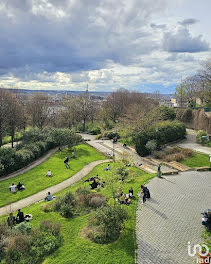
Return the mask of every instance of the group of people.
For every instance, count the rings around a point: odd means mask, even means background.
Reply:
[[[20,181],[16,186],[13,182],[9,187],[10,192],[15,193],[18,191],[24,190],[25,188],[25,187]]]
[[[101,181],[98,175],[95,177],[91,176],[93,177],[90,178],[84,181],[84,182],[88,182],[91,184],[89,184],[92,190],[97,188],[100,187],[104,188],[105,184],[105,181]]]
[[[131,186],[128,193],[129,194],[125,194],[122,190],[122,188],[120,188],[118,193],[117,196],[118,203],[121,204],[130,205],[131,203],[131,198],[133,198],[134,194],[133,188]]]
[[[24,222],[25,219],[24,214],[19,208],[18,211],[16,218],[11,211],[11,214],[10,212],[8,219],[7,217],[7,222],[8,226],[12,227],[13,226],[16,224],[18,224],[22,222]]]

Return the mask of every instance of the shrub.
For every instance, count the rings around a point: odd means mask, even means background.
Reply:
[[[155,140],[151,140],[146,143],[146,148],[151,152],[152,152],[157,149],[157,142]]]
[[[101,208],[97,209],[89,221],[89,227],[95,232],[89,233],[90,238],[95,242],[98,243],[105,243],[114,241],[119,237],[122,226],[124,221],[128,216],[126,210],[119,206],[110,206],[108,205]]]
[[[129,173],[125,166],[119,166],[121,167],[117,168],[117,174],[120,175],[121,181],[124,181],[127,177],[129,174]]]
[[[109,139],[114,139],[115,138],[119,139],[120,137],[119,133],[118,132],[110,131],[106,132],[108,131],[104,132],[103,136],[108,138]]]
[[[41,222],[40,225],[40,230],[46,232],[53,234],[54,236],[58,236],[60,233],[61,226],[60,223],[53,223],[53,222],[49,220],[45,220]]]
[[[55,201],[54,205],[54,209],[55,211],[59,211],[62,216],[66,218],[70,218],[74,216],[76,204],[76,201],[74,195],[70,192],[68,192],[62,196],[58,197]]]
[[[147,142],[150,140],[149,135],[145,132],[140,132],[135,138],[135,146],[137,153],[141,156],[145,156],[149,154],[150,152],[146,147]]]
[[[93,135],[97,135],[101,133],[101,131],[100,127],[91,127],[93,128],[89,129],[89,132]]]
[[[208,142],[208,138],[205,137],[207,137],[207,133],[205,131],[201,130],[199,130],[196,135],[196,142],[199,144],[203,144]]]
[[[165,106],[160,106],[160,116],[162,120],[174,120],[176,118],[176,114],[173,108],[172,108]]]
[[[54,206],[52,202],[50,203],[46,203],[41,206],[42,211],[46,212],[44,213],[52,212],[53,210],[53,208]]]
[[[59,247],[61,240],[62,239],[58,236],[54,236],[53,234],[46,232],[40,231],[39,229],[34,232],[34,233],[31,240],[31,247],[29,251],[29,256],[33,259],[34,263],[40,263],[39,261],[42,257],[47,255],[51,253],[57,248]]]
[[[182,123],[178,121],[164,121],[156,124],[151,127],[146,131],[141,132],[136,136],[135,141],[135,145],[137,153],[142,156],[145,156],[150,153],[150,149],[147,149],[146,145],[148,141],[155,140],[157,145],[157,149],[159,149],[161,145],[178,140],[178,139],[182,139],[185,137],[186,133],[185,125]]]
[[[104,205],[105,205],[106,199],[103,195],[99,194],[94,194],[92,195],[93,194],[89,195],[90,197],[89,206],[93,208],[98,208]]]
[[[97,140],[102,138],[102,134],[98,134],[96,137],[96,141]]]
[[[28,223],[23,222],[19,224],[14,227],[14,229],[18,231],[24,235],[29,234],[31,233],[32,229],[32,225],[29,223]]]

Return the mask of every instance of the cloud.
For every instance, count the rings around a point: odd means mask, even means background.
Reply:
[[[163,49],[168,52],[178,52],[176,53],[186,52],[193,53],[207,51],[209,50],[209,43],[202,39],[202,36],[200,35],[196,37],[193,37],[190,33],[188,29],[183,27],[179,27],[175,32],[165,32],[163,36]]]
[[[58,71],[63,72],[70,72],[88,70],[96,70],[106,67],[107,61],[112,61],[120,64],[127,65],[136,62],[138,56],[148,53],[157,48],[157,41],[153,39],[153,35],[147,28],[150,18],[162,10],[161,6],[168,0],[158,0],[155,5],[152,0],[133,0],[129,1],[123,0],[118,1],[104,0],[100,1],[94,0],[30,0],[21,1],[20,6],[18,0],[11,0],[0,6],[0,40],[1,44],[0,53],[0,74],[4,74],[10,72],[21,75],[25,72],[54,72]]]
[[[198,21],[199,23],[199,20],[192,18],[188,18],[190,19],[185,19],[182,21],[178,22],[179,24],[184,26],[196,24]]]
[[[152,23],[150,24],[151,28],[160,29],[165,29],[166,28],[166,24],[158,24]]]

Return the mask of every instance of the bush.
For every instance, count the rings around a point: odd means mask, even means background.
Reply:
[[[32,229],[32,225],[29,223],[28,223],[23,222],[19,224],[14,227],[14,229],[20,232],[21,234],[26,235],[31,233]]]
[[[110,131],[106,132],[108,131],[104,132],[103,137],[105,137],[109,139],[114,139],[115,138],[119,139],[120,137],[119,133],[118,132]]]
[[[172,108],[165,106],[160,106],[160,115],[162,120],[174,120],[176,118],[176,114],[173,108]]]
[[[67,145],[71,147],[76,144],[81,140],[81,137],[77,135],[72,131],[68,129],[57,129],[47,128],[43,130],[33,129],[23,133],[23,139],[22,143],[18,144],[14,149],[10,148],[0,148],[0,176],[5,175],[21,168],[29,164],[33,160],[38,158],[42,155],[49,149],[58,146]]]
[[[141,132],[136,136],[135,141],[135,145],[137,153],[142,156],[145,156],[151,153],[149,149],[147,149],[146,145],[148,141],[154,140],[156,141],[157,149],[158,149],[163,145],[167,143],[175,141],[179,139],[183,139],[185,137],[186,133],[185,125],[182,123],[178,121],[164,121],[156,124],[151,127],[146,131]]]
[[[93,135],[97,135],[101,133],[101,131],[100,127],[93,127],[87,131],[89,132],[89,133]]]
[[[41,206],[42,211],[46,212],[44,213],[52,212],[53,210],[53,208],[54,206],[52,202],[50,203],[46,203]]]
[[[207,135],[208,134],[204,131],[202,130],[199,130],[196,135],[196,142],[199,144],[203,144],[208,142],[209,141]]]
[[[124,181],[127,177],[129,174],[129,173],[125,166],[119,166],[121,167],[117,168],[117,173],[120,177],[121,181]]]
[[[114,241],[119,237],[122,227],[124,220],[128,218],[128,216],[126,210],[119,206],[111,206],[107,205],[96,210],[92,217],[90,218],[89,223],[89,229],[90,229],[95,232],[89,232],[89,235],[90,239],[97,243],[106,243]]]
[[[55,211],[59,211],[62,216],[66,218],[70,218],[74,216],[75,212],[76,202],[74,195],[70,192],[68,192],[62,196],[58,197],[55,201],[54,205],[54,209]]]
[[[58,236],[60,233],[61,226],[60,223],[53,223],[53,222],[49,220],[45,220],[41,222],[40,225],[40,230],[46,232],[53,234],[54,236]]]
[[[98,208],[104,205],[105,205],[106,201],[106,199],[103,195],[99,194],[93,194],[88,196],[90,196],[89,206],[93,208]]]

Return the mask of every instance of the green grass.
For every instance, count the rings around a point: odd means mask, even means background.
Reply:
[[[210,166],[209,157],[209,155],[205,154],[197,153],[195,152],[193,156],[188,158],[183,161],[181,161],[181,163],[192,168],[193,167],[199,167]]]
[[[211,232],[208,232],[206,229],[202,234],[202,238],[204,239],[204,243],[208,246],[210,254],[211,252]]]
[[[136,168],[129,168],[130,174],[130,180],[126,183],[122,185],[124,193],[127,193],[131,185],[133,187],[135,196],[132,201],[132,205],[128,206],[123,205],[127,210],[129,214],[129,219],[125,221],[125,226],[118,240],[109,244],[96,244],[85,238],[81,235],[84,227],[86,226],[89,215],[84,215],[70,219],[65,219],[55,212],[45,213],[41,210],[41,206],[46,202],[41,202],[24,209],[24,213],[31,213],[33,216],[32,224],[38,226],[41,221],[46,219],[61,223],[61,231],[64,241],[60,248],[58,249],[52,254],[46,258],[43,264],[71,264],[69,263],[79,264],[83,263],[90,264],[98,263],[99,264],[120,264],[125,263],[130,264],[134,263],[134,259],[136,246],[135,233],[135,221],[137,205],[137,195],[140,190],[140,185],[145,183],[154,176],[143,172]],[[75,191],[78,187],[88,186],[88,183],[84,183],[84,180],[89,177],[98,174],[100,178],[105,180],[107,184],[113,176],[115,169],[120,164],[116,163],[111,163],[111,171],[104,171],[105,165],[104,163],[94,168],[92,172],[81,181],[57,194],[57,196],[67,191]],[[101,189],[100,192],[110,198],[112,202],[110,189],[107,187]],[[120,181],[117,185],[121,185]],[[6,216],[0,219],[6,218]]]
[[[104,155],[98,152],[93,148],[86,144],[76,146],[76,158],[70,160],[70,169],[66,169],[63,162],[66,155],[71,156],[67,149],[56,153],[50,157],[47,161],[25,173],[10,179],[6,180],[0,182],[0,207],[19,200],[36,193],[48,187],[52,186],[61,182],[65,180],[73,175],[83,168],[84,166],[93,161],[107,159]],[[26,190],[15,193],[11,193],[8,189],[12,182],[16,184],[20,181],[26,186]],[[54,177],[47,177],[45,176],[49,168],[51,170]]]

